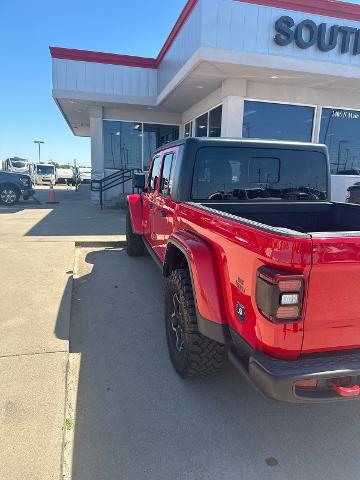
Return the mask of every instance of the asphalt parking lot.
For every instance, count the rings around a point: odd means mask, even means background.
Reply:
[[[221,373],[206,379],[184,381],[177,376],[170,363],[166,348],[163,321],[163,282],[158,269],[150,257],[128,258],[123,248],[78,249],[76,255],[70,339],[71,355],[78,356],[80,364],[76,380],[77,395],[73,436],[72,478],[84,480],[113,479],[140,480],[157,479],[196,480],[323,479],[359,479],[360,463],[359,403],[350,401],[339,404],[303,405],[283,404],[264,399],[247,385],[230,365]]]

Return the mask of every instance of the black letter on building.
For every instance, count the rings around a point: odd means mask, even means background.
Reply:
[[[355,55],[356,55],[360,54],[360,30],[357,30],[355,34],[354,44],[353,53]]]
[[[317,39],[317,32],[318,28],[316,24],[311,20],[307,19],[298,24],[295,30],[295,39],[296,45],[300,48],[304,49],[308,48],[312,46],[316,43]],[[308,28],[309,36],[308,40],[304,39],[303,32],[305,27],[307,30]]]
[[[294,37],[294,33],[291,29],[295,23],[291,17],[287,16],[282,16],[276,21],[275,25],[275,29],[278,33],[274,37],[275,42],[280,46],[284,46],[288,45],[293,41]]]
[[[350,43],[351,35],[356,32],[356,28],[350,27],[341,26],[338,30],[342,33],[341,52],[343,54],[348,53],[350,49]]]
[[[318,30],[318,46],[320,50],[326,52],[332,50],[336,47],[338,39],[339,26],[335,25],[331,27],[328,37],[328,41],[326,41],[326,34],[327,24],[323,23],[319,25]]]

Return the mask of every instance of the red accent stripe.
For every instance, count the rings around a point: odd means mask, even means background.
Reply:
[[[334,0],[256,0],[234,0],[236,1],[240,1],[244,3],[249,3],[296,11],[307,13],[317,14],[320,15],[352,20],[360,20],[360,5],[351,3]]]
[[[55,58],[118,65],[157,69],[195,7],[199,0],[188,0],[175,25],[156,59],[152,58],[116,54],[54,47],[50,47],[51,56]],[[334,0],[232,0],[244,3],[248,3],[277,8],[332,17],[360,21],[360,5]]]
[[[116,54],[72,49],[54,47],[50,47],[51,57],[59,59],[64,59],[108,64],[140,67],[145,68],[157,68],[157,60],[154,58],[150,58]]]

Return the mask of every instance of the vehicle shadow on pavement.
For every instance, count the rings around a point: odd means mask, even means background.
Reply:
[[[301,405],[284,404],[265,399],[253,390],[230,365],[224,371],[209,378],[185,380],[179,378],[172,367],[167,353],[163,321],[163,281],[160,273],[150,257],[128,258],[123,248],[78,252],[78,278],[74,280],[70,344],[71,352],[81,352],[81,357],[74,436],[72,478],[79,480],[119,479],[140,480],[190,480],[235,480],[333,478],[357,478],[359,474],[360,441],[358,403],[346,402],[339,404]]]

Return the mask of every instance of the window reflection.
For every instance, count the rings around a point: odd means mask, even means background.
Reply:
[[[201,147],[196,156],[192,187],[192,200],[245,200],[278,201],[282,200],[291,201],[299,200],[310,201],[325,200],[327,196],[327,164],[325,155],[319,152],[308,150],[305,156],[302,150],[271,148],[264,149],[258,148],[249,148],[219,147]]]
[[[190,123],[185,124],[184,131],[184,137],[187,138],[192,136],[192,122],[188,122]]]
[[[141,158],[142,142],[141,138],[142,132],[142,128],[141,123],[131,122],[103,121],[104,148],[104,162],[105,168],[116,169],[132,167],[141,167]]]
[[[196,137],[206,137],[208,134],[208,113],[205,113],[196,119]]]
[[[311,142],[312,138],[314,111],[313,107],[290,105],[251,101],[244,101],[244,108],[243,131],[243,138],[254,138]]]
[[[360,174],[360,111],[323,108],[322,112],[319,143],[324,143],[328,146],[330,159],[331,171],[332,174]]]
[[[220,137],[221,135],[222,110],[222,106],[219,106],[209,112],[209,137]]]
[[[179,127],[175,125],[147,124],[140,122],[110,121],[104,119],[103,124],[104,154],[104,167],[110,169],[135,168],[141,168],[143,164],[147,166],[150,164],[152,152],[162,145],[178,139],[179,137]],[[144,159],[142,159],[142,152],[144,152]]]
[[[176,140],[179,138],[179,127],[174,125],[147,124],[144,123],[144,139],[143,137],[144,145],[144,165],[150,165],[152,155],[155,150],[161,146]]]

